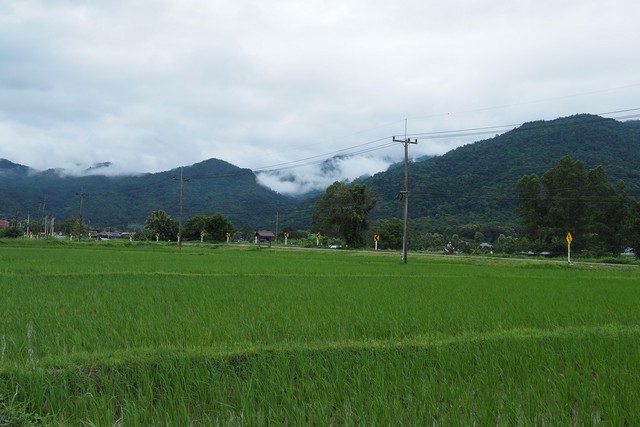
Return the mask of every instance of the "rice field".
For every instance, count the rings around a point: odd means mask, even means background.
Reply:
[[[610,265],[413,255],[405,266],[396,254],[199,245],[183,245],[182,251],[164,244],[0,241],[0,425],[375,425],[640,425],[640,269],[633,265]]]

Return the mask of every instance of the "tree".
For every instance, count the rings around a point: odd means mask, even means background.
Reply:
[[[207,218],[206,224],[206,228],[207,236],[213,241],[226,241],[226,232],[233,233],[235,230],[235,228],[231,221],[221,214],[214,214]]]
[[[356,182],[350,187],[344,182],[337,181],[328,187],[324,195],[317,201],[314,211],[312,221],[315,230],[326,236],[342,237],[347,246],[357,247],[364,244],[363,232],[369,228],[369,216],[376,203],[374,196],[365,186]]]
[[[396,218],[390,218],[381,223],[378,229],[378,234],[380,234],[380,247],[384,249],[402,249],[403,241],[403,230],[404,223],[402,219]],[[409,229],[407,235],[410,242],[416,242],[416,234],[413,230]],[[411,245],[409,246],[416,246],[415,243]]]
[[[620,181],[615,187],[609,182],[605,169],[600,166],[587,172],[580,161],[573,162],[569,156],[565,156],[553,167],[543,174],[542,179],[534,175],[523,176],[518,182],[517,189],[519,200],[518,212],[521,218],[523,234],[533,242],[546,245],[555,250],[564,250],[564,237],[567,232],[571,232],[574,238],[572,246],[578,249],[586,249],[593,253],[619,253],[632,228],[633,219],[632,200],[626,195],[624,183]]]
[[[0,237],[11,238],[17,238],[23,235],[24,230],[23,232],[22,228],[14,224],[14,225],[4,229],[0,229]]]
[[[573,162],[569,156],[565,156],[553,167],[543,174],[541,180],[546,192],[543,206],[546,211],[545,217],[548,236],[562,236],[569,231],[576,235],[581,235],[586,231],[588,222],[587,216],[586,189],[587,178],[583,163],[579,161]]]
[[[155,235],[157,234],[160,239],[165,240],[171,240],[177,237],[178,229],[178,225],[176,221],[164,211],[160,210],[152,211],[145,221],[145,228],[150,231]]]
[[[517,212],[520,216],[521,220],[522,233],[529,238],[534,239],[539,239],[539,231],[543,223],[544,211],[543,205],[541,199],[541,183],[539,177],[535,174],[522,176],[517,185],[517,191],[519,202]]]
[[[403,228],[404,224],[402,219],[397,218],[390,218],[381,223],[378,229],[378,233],[380,236],[380,247],[387,249],[401,249],[403,244]]]
[[[636,200],[632,200],[630,209],[631,213],[628,221],[629,227],[631,231],[629,239],[630,247],[633,247],[635,250],[636,258],[640,258],[640,202]]]
[[[615,187],[609,183],[606,171],[601,166],[590,171],[587,176],[587,185],[588,199],[590,207],[591,221],[588,228],[591,244],[597,252],[612,253],[618,253],[622,250],[624,240],[631,232],[629,220],[632,214],[630,202],[626,194],[624,182],[619,181]]]
[[[254,231],[252,229],[249,224],[244,224],[242,228],[239,231],[241,238],[248,241],[251,240],[254,235]]]
[[[207,217],[203,215],[196,215],[196,216],[189,218],[185,223],[183,227],[183,235],[185,240],[200,240],[201,232],[206,231],[206,227]],[[209,236],[207,234],[204,239],[209,240]]]
[[[199,240],[201,231],[205,232],[204,240],[211,241],[225,241],[227,232],[233,233],[235,229],[231,221],[221,214],[215,214],[210,216],[198,215],[188,219],[185,224],[183,232],[186,239],[195,240]]]
[[[58,230],[68,235],[72,235],[80,238],[88,235],[88,230],[86,224],[81,221],[79,217],[72,216],[68,218],[57,226]]]

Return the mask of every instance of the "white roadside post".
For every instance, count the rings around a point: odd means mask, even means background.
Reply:
[[[570,232],[568,232],[566,236],[567,246],[568,260],[568,264],[572,263],[571,262],[571,250],[572,236]]]

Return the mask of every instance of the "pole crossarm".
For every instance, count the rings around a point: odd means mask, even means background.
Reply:
[[[412,140],[411,138],[401,139],[397,139],[394,135],[393,137],[393,142],[398,142],[406,144],[410,143],[411,144],[417,144],[417,139],[415,138]]]

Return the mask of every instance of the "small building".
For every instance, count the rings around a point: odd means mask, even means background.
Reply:
[[[255,232],[256,242],[259,248],[261,247],[261,243],[266,243],[268,240],[270,248],[272,246],[272,242],[275,237],[274,233],[273,232],[264,230],[260,230]]]
[[[8,228],[10,225],[9,221],[5,220],[0,220],[0,228]]]

